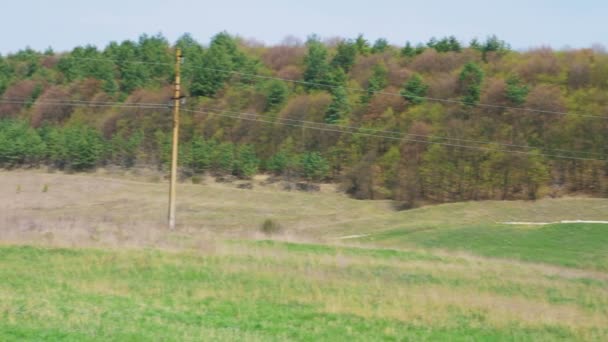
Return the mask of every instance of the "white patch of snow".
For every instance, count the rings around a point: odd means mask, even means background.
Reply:
[[[353,239],[357,238],[366,237],[370,235],[368,234],[360,234],[358,235],[351,235],[339,237],[339,239]]]

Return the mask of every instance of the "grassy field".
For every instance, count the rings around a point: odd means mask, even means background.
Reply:
[[[253,190],[238,190],[235,184],[220,184],[207,179],[203,185],[183,184],[178,188],[178,230],[168,232],[165,227],[167,183],[137,181],[105,174],[77,175],[52,174],[35,171],[0,172],[0,341],[57,340],[81,341],[94,340],[219,340],[238,341],[297,340],[547,340],[608,340],[608,224],[555,224],[540,226],[506,226],[505,221],[550,222],[565,220],[607,220],[608,200],[583,198],[545,199],[534,202],[472,202],[432,206],[397,212],[392,203],[384,201],[355,201],[326,187],[319,193],[286,192],[256,180]],[[284,228],[272,241],[260,233],[260,224],[269,217]]]
[[[606,340],[608,336],[608,277],[604,274],[568,271],[555,267],[514,263],[471,257],[447,257],[425,252],[350,248],[262,241],[254,242],[210,243],[204,252],[164,252],[153,250],[58,249],[6,246],[0,249],[0,341],[39,340],[154,340],[173,341],[206,340],[257,341],[280,340],[449,340]]]

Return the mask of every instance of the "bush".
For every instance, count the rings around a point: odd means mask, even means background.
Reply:
[[[260,228],[261,232],[268,236],[274,235],[282,231],[282,229],[281,225],[277,222],[271,219],[265,219]]]

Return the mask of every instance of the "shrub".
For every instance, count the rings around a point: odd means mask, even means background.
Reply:
[[[261,232],[268,236],[274,235],[280,232],[281,232],[282,228],[280,224],[277,222],[271,219],[265,219],[260,228]]]

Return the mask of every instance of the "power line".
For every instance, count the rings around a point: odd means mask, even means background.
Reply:
[[[536,153],[528,151],[521,151],[501,149],[492,148],[440,142],[436,142],[423,140],[400,137],[389,136],[377,134],[358,132],[340,130],[340,126],[327,124],[327,126],[331,126],[335,128],[319,127],[313,127],[302,124],[296,124],[285,122],[278,122],[269,120],[261,119],[259,115],[247,113],[241,113],[232,115],[228,114],[222,114],[226,111],[219,111],[215,112],[198,110],[200,111],[181,109],[184,111],[194,113],[198,113],[221,116],[250,121],[260,122],[272,124],[277,124],[288,126],[331,132],[359,135],[401,141],[406,141],[427,144],[434,144],[438,145],[486,151],[504,152],[518,154],[542,156],[563,159],[594,161],[607,161],[603,159],[575,157],[543,153]]]
[[[165,109],[169,107],[169,104],[151,103],[126,103],[116,102],[94,101],[65,100],[38,100],[34,101],[21,99],[16,99],[10,98],[6,99],[0,98],[0,103],[17,104],[30,104],[34,106],[40,104],[44,104],[62,106],[85,107],[108,107],[131,108],[158,109]]]
[[[276,118],[281,125],[319,130],[324,131],[367,136],[395,140],[415,142],[480,150],[535,155],[565,159],[597,161],[605,161],[605,159],[566,156],[557,154],[541,153],[536,153],[528,151],[521,151],[468,145],[446,142],[429,141],[409,138],[409,136],[428,139],[439,139],[451,141],[470,142],[479,144],[542,150],[575,154],[579,153],[595,155],[606,158],[603,154],[594,152],[576,151],[557,149],[549,149],[545,148],[496,142],[444,137],[437,136],[403,133],[396,131],[388,131],[361,127],[345,126],[309,121],[284,118]],[[108,107],[150,109],[168,109],[169,105],[160,103],[138,103],[128,104],[117,102],[104,102],[69,100],[41,100],[34,103],[62,106],[85,107]],[[231,111],[218,108],[210,108],[206,111],[182,109],[182,111],[194,113],[202,113],[274,124],[278,122],[263,119],[259,114]],[[28,104],[32,102],[25,100],[0,99],[0,103]],[[363,130],[366,132],[358,132],[353,130]],[[233,115],[221,114],[228,113]]]
[[[196,69],[214,71],[224,73],[269,80],[274,80],[299,84],[316,86],[331,89],[341,89],[358,92],[384,95],[402,97],[401,93],[396,93],[381,91],[371,91],[366,89],[333,85],[329,84],[290,79],[271,76],[267,76],[225,69],[204,67],[205,66],[190,65]],[[567,116],[577,116],[591,118],[608,120],[608,116],[557,111],[529,108],[531,107],[523,107],[509,106],[485,103],[479,103],[475,106],[488,108],[516,110],[525,112],[547,114]],[[97,58],[93,58],[65,57],[80,60],[103,61],[109,61],[117,63],[131,63],[140,64],[163,65],[172,65],[171,63],[136,61],[121,61],[113,59]],[[446,99],[422,96],[416,96],[412,95],[411,97],[424,100],[454,104],[460,104],[467,105],[465,101],[454,99]]]
[[[491,144],[502,146],[529,149],[538,149],[543,150],[569,153],[574,154],[581,153],[579,154],[596,155],[602,157],[606,157],[602,153],[583,151],[576,151],[570,150],[549,148],[537,146],[524,145],[499,142],[448,137],[432,135],[425,135],[409,133],[405,133],[397,131],[386,130],[382,130],[371,128],[359,127],[343,125],[331,125],[339,127],[342,129],[357,130],[362,130],[370,132],[381,133],[392,135],[406,136],[410,136],[429,139],[437,139],[454,141],[476,143],[474,144],[493,145]],[[290,119],[288,118],[281,118],[280,120],[305,124],[326,126],[330,124],[311,121]],[[227,110],[217,107],[213,108],[205,108],[208,110],[219,111],[237,114],[243,114],[242,112],[238,112]],[[245,113],[252,116],[263,117],[258,114],[252,113]]]

